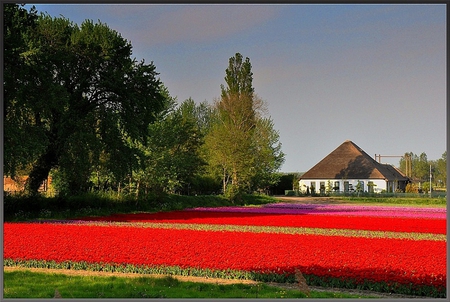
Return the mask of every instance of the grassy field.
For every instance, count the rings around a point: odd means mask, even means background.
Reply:
[[[284,289],[260,283],[252,284],[221,284],[194,282],[183,282],[173,277],[169,276],[163,278],[143,277],[128,277],[110,276],[106,277],[96,276],[73,276],[55,273],[40,273],[25,270],[21,271],[4,272],[4,298],[42,298],[46,299],[58,297],[63,298],[306,298],[307,294],[297,290]],[[328,292],[310,291],[308,298],[367,298],[375,296]]]

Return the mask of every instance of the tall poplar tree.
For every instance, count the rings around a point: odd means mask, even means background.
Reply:
[[[253,75],[249,58],[244,59],[240,53],[230,58],[225,78],[226,86],[221,85],[221,99],[216,102],[211,129],[205,140],[208,153],[208,163],[222,179],[224,193],[231,199],[239,199],[242,194],[268,182],[274,172],[279,169],[284,159],[284,155],[281,151],[281,145],[278,141],[278,134],[273,128],[273,124],[270,119],[262,118],[263,108],[263,102],[255,95],[252,83]]]

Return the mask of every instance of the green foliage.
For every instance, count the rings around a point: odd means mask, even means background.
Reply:
[[[416,181],[422,182],[429,181],[430,171],[430,166],[431,164],[432,182],[433,187],[446,187],[447,177],[447,151],[445,151],[440,159],[436,160],[428,160],[427,156],[425,152],[422,152],[419,156],[411,152],[405,153],[411,157],[412,173],[412,179]],[[400,170],[405,171],[406,167],[406,162],[404,158],[399,161]]]
[[[252,85],[253,75],[251,68],[251,64],[249,58],[245,58],[244,62],[241,53],[236,53],[235,56],[229,59],[229,65],[226,70],[226,74],[225,81],[227,83],[227,87],[221,85],[222,94],[222,98],[225,98],[230,95],[238,95],[244,97],[252,97],[254,93],[254,89]],[[251,107],[247,109],[251,109]]]
[[[436,161],[434,163],[434,167],[433,171],[434,177],[434,185],[438,187],[446,187],[447,181],[447,151],[445,151],[442,155],[442,157]]]
[[[188,187],[187,195],[218,195],[221,190],[221,185],[220,180],[205,173],[206,174],[197,174],[192,180]],[[207,167],[204,168],[207,169]]]
[[[79,26],[64,18],[54,18],[42,13],[34,22],[19,22],[22,41],[6,38],[6,48],[18,48],[17,52],[7,52],[8,65],[6,69],[8,80],[5,84],[6,90],[11,91],[6,96],[7,107],[5,113],[7,124],[16,126],[6,128],[5,136],[13,149],[8,150],[8,173],[13,173],[23,160],[33,163],[28,185],[29,193],[36,193],[41,183],[48,175],[51,169],[56,167],[67,182],[67,189],[70,193],[85,192],[89,189],[88,181],[94,167],[100,164],[101,154],[110,172],[120,179],[137,165],[135,142],[146,143],[148,124],[154,121],[157,113],[163,109],[165,101],[154,65],[136,61],[131,58],[132,46],[116,32],[104,24],[86,20]],[[7,23],[14,24],[17,20],[17,14],[7,14]],[[17,58],[23,71],[17,74],[13,71]],[[29,131],[28,139],[18,140],[17,135]],[[36,147],[29,157],[21,157],[22,152],[30,150]],[[18,161],[10,160],[16,152],[20,155]],[[14,31],[7,29],[11,35]]]
[[[3,146],[4,156],[4,175],[16,176],[18,171],[28,166],[32,162],[36,160],[40,153],[44,151],[47,139],[41,131],[39,122],[35,118],[35,113],[29,100],[24,96],[25,92],[22,86],[27,85],[31,71],[27,63],[27,57],[35,51],[28,43],[37,25],[38,16],[34,6],[29,12],[25,9],[16,4],[8,3],[3,4],[4,12],[4,23],[3,34],[4,50],[3,54],[4,64],[3,101],[4,117],[3,124],[4,142]]]
[[[256,158],[254,168],[253,166],[254,172],[251,184],[252,188],[267,188],[278,183],[280,180],[281,175],[275,172],[280,168],[284,161],[284,154],[281,149],[281,144],[279,141],[279,132],[274,129],[274,124],[272,118],[258,118],[257,121],[255,131],[253,138],[253,145],[251,149],[254,153]]]
[[[421,188],[424,193],[429,193],[430,189],[430,182],[428,181],[429,182],[424,182],[421,184]]]
[[[284,155],[281,151],[278,132],[274,130],[272,120],[262,116],[265,109],[263,101],[255,95],[252,85],[253,75],[249,58],[244,59],[238,52],[234,57],[230,57],[225,79],[227,86],[221,85],[222,92],[220,101],[215,104],[210,130],[205,139],[205,156],[210,168],[211,174],[222,179],[224,195],[233,200],[238,199],[242,192],[249,192],[259,189],[265,189],[279,181],[279,175],[275,173],[284,161]]]
[[[177,108],[169,112],[164,119],[160,120],[149,126],[149,144],[143,147],[145,158],[142,164],[142,172],[140,180],[152,190],[161,191],[172,193],[188,190],[190,184],[194,181],[195,177],[205,163],[203,161],[200,154],[200,148],[203,143],[203,135],[196,116],[197,108],[193,100],[188,99]]]
[[[419,193],[418,187],[417,185],[412,183],[408,183],[406,186],[405,191],[405,193]]]
[[[226,198],[232,202],[234,203],[236,202],[240,202],[244,193],[242,188],[234,184],[228,184],[224,193],[225,198]]]
[[[56,169],[51,169],[50,174],[52,178],[52,186],[55,191],[59,192],[59,195],[62,196],[66,195],[70,195],[68,179],[64,176],[64,172],[60,170]]]
[[[207,207],[230,206],[234,204],[231,201],[220,195],[191,196],[166,194],[162,195],[151,193],[137,197],[133,194],[118,194],[114,191],[104,192],[97,192],[85,193],[78,195],[69,195],[54,197],[19,195],[4,195],[4,217],[5,221],[18,221],[34,219],[72,219],[84,216],[104,216],[117,213],[134,213],[138,211],[155,212],[161,211],[180,210],[187,208],[198,207]],[[234,205],[264,204],[277,201],[270,197],[262,195],[243,195],[240,201],[236,201]]]
[[[287,191],[292,191],[292,195],[293,197],[297,191],[298,193],[299,189],[299,181],[300,174],[298,173],[291,173],[287,174],[279,173],[279,182],[276,184],[271,186],[271,190],[274,195],[285,195],[286,190]]]

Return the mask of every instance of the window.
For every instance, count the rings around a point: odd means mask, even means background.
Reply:
[[[370,193],[374,193],[374,186],[375,186],[373,182],[374,181],[369,181],[367,187],[368,185],[368,192]]]
[[[320,182],[320,194],[324,194],[325,192],[325,182]]]
[[[312,181],[311,181],[310,185],[311,193],[315,193],[316,182]]]
[[[344,181],[344,192],[349,192],[350,187],[349,182],[350,181]]]
[[[333,190],[337,192],[341,191],[340,190],[340,183],[339,181],[335,181],[334,184]]]

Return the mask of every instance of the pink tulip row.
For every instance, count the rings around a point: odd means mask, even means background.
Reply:
[[[271,226],[290,227],[322,228],[329,229],[349,229],[356,230],[419,233],[446,234],[446,219],[439,219],[400,217],[390,217],[343,215],[322,215],[318,213],[311,215],[307,213],[302,214],[289,212],[282,214],[272,213],[278,209],[262,208],[233,207],[231,208],[222,208],[218,210],[208,208],[167,212],[152,213],[118,214],[101,217],[87,217],[79,219],[94,221],[127,222],[142,222],[147,223],[151,222],[168,223],[174,223],[236,225]],[[260,213],[264,211],[269,213]]]
[[[275,214],[297,214],[320,215],[361,216],[384,217],[399,217],[410,218],[433,219],[446,219],[446,208],[427,208],[405,207],[362,206],[344,205],[310,205],[298,204],[278,203],[276,204],[271,204],[260,207],[233,207],[203,208],[201,207],[190,210],[197,211],[211,211],[256,213]]]

